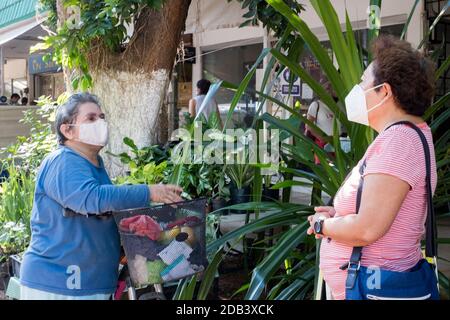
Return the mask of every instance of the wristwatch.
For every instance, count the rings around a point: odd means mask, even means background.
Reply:
[[[314,231],[316,234],[320,234],[323,235],[323,223],[326,219],[326,217],[321,216],[315,221],[314,226]]]

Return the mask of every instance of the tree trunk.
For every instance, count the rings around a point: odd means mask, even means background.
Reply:
[[[126,151],[130,149],[123,144],[123,138],[128,137],[132,138],[138,147],[146,146],[155,143],[158,126],[157,121],[161,105],[163,101],[169,77],[169,70],[161,69],[148,74],[142,73],[118,71],[108,72],[99,72],[93,73],[94,85],[92,92],[101,98],[102,108],[105,113],[109,126],[109,143],[103,150],[116,154]],[[116,176],[123,173],[123,167],[118,158],[112,156],[105,152],[102,155],[106,166],[111,176]]]
[[[92,43],[92,48],[88,57],[90,71],[94,84],[91,92],[96,94],[100,100],[109,124],[109,142],[104,150],[116,154],[129,150],[123,143],[123,138],[128,137],[134,140],[138,147],[148,146],[157,142],[158,131],[160,127],[167,127],[167,123],[159,123],[160,118],[167,122],[167,117],[159,117],[170,78],[188,11],[191,0],[167,0],[162,9],[157,11],[146,8],[137,16],[132,37],[122,52],[110,52],[100,40]],[[118,158],[113,157],[107,153],[103,152],[106,167],[112,177],[125,173],[124,169]]]

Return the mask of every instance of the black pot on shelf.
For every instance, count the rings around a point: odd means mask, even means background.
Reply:
[[[251,198],[251,190],[250,186],[245,187],[239,189],[234,186],[233,185],[230,189],[230,193],[231,203],[233,205],[245,203],[250,202]],[[245,214],[247,210],[238,210],[234,209],[229,211],[233,212],[231,213]]]
[[[228,205],[226,200],[220,197],[215,197],[217,198],[212,199],[212,211],[215,211],[223,208],[227,206]],[[220,213],[222,215],[226,215],[228,214],[228,210],[221,210]]]
[[[270,202],[274,202],[275,201],[280,200],[280,190],[278,189],[272,189],[265,187],[264,186],[262,193],[262,198],[261,196],[262,201]],[[272,184],[271,188],[273,186]]]
[[[10,276],[10,270],[9,263],[7,260],[6,262],[0,263],[0,290],[5,291],[6,291],[9,282]]]

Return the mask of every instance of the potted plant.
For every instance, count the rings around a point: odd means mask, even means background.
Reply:
[[[21,223],[7,222],[0,225],[0,288],[6,289],[11,275],[11,269],[10,256],[23,252],[27,248],[29,241],[30,237],[27,229],[25,225]]]
[[[10,276],[8,259],[8,255],[2,252],[1,248],[0,251],[0,290],[6,290],[9,280]]]
[[[263,176],[263,183],[262,198],[261,196],[262,201],[266,201],[271,202],[276,201],[280,199],[280,196],[279,189],[272,189],[272,188],[275,184],[272,183],[272,179],[273,175],[267,175]]]
[[[251,189],[250,185],[253,179],[253,167],[249,164],[234,164],[232,165],[227,165],[225,169],[226,174],[230,178],[231,182],[230,193],[231,204],[233,205],[245,203],[249,202],[251,198]],[[233,210],[233,212],[238,213],[246,213],[246,210]]]
[[[234,205],[250,202],[251,196],[251,190],[250,185],[253,180],[254,174],[254,167],[250,160],[250,148],[251,136],[247,132],[242,136],[233,138],[237,138],[234,143],[237,143],[238,147],[232,152],[227,153],[225,157],[226,161],[224,171],[231,181],[230,194],[231,204]],[[236,213],[246,213],[246,210],[232,210]]]

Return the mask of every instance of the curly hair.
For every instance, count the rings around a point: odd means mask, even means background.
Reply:
[[[383,83],[389,83],[392,89],[394,99],[398,106],[408,114],[418,116],[422,116],[431,103],[434,96],[435,88],[435,82],[434,77],[435,67],[434,63],[420,52],[412,48],[411,44],[406,41],[400,40],[392,36],[381,36],[372,43],[371,49],[374,59],[374,86]]]

